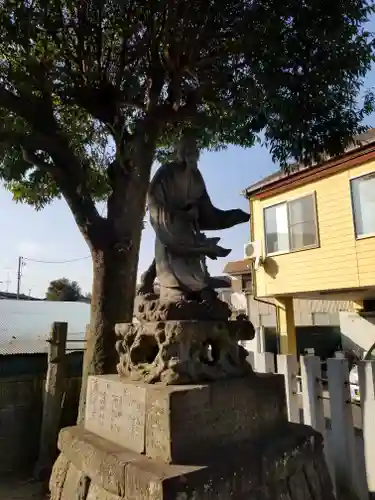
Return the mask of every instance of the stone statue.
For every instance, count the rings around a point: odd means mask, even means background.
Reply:
[[[207,237],[202,231],[224,229],[249,220],[249,215],[241,210],[221,210],[213,206],[207,192],[203,178],[197,167],[198,151],[194,138],[184,136],[179,145],[177,159],[160,167],[151,181],[148,196],[148,207],[151,223],[156,235],[155,258],[144,275],[136,297],[134,314],[137,321],[115,325],[119,339],[116,345],[120,360],[117,368],[120,375],[149,383],[176,384],[188,384],[228,377],[246,376],[252,370],[246,359],[248,354],[237,341],[253,339],[255,332],[253,325],[246,319],[229,320],[231,313],[229,304],[219,299],[215,289],[227,285],[227,281],[210,277],[206,264],[206,258],[214,259],[227,256],[231,250],[219,246],[219,237]],[[158,279],[159,293],[154,288],[154,282]]]
[[[175,302],[186,299],[209,300],[215,296],[214,289],[225,285],[221,280],[211,278],[206,267],[206,257],[213,259],[226,256],[232,251],[218,245],[220,238],[209,238],[201,231],[226,229],[249,220],[249,215],[239,209],[225,211],[214,207],[207,192],[203,178],[197,167],[199,154],[194,137],[184,136],[177,147],[177,160],[160,167],[151,181],[148,196],[148,206],[151,224],[156,234],[155,259],[142,278],[139,294],[152,293],[155,277],[159,282],[161,302]]]

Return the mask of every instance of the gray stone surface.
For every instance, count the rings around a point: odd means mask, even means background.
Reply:
[[[221,321],[221,320],[228,321],[231,315],[231,310],[229,304],[212,295],[209,300],[203,300],[199,301],[195,299],[174,301],[162,301],[157,293],[149,293],[147,294],[140,294],[135,297],[134,310],[134,315],[139,322],[154,322],[174,320],[182,320]]]
[[[115,376],[90,377],[85,428],[78,426],[64,429],[60,432],[58,446],[61,452],[50,479],[51,500],[229,500],[334,500],[331,481],[325,461],[321,436],[306,426],[287,423],[283,376],[252,373],[248,376],[224,379],[200,385],[168,385],[137,382]]]
[[[87,497],[90,481],[89,477],[83,473],[80,469],[75,466],[74,463],[70,462],[67,469],[63,468],[66,470],[66,474],[63,485],[61,489],[61,500],[85,500]]]
[[[50,489],[51,497],[60,499],[62,494],[68,471],[70,464],[69,455],[61,453],[58,457],[54,465],[53,472],[53,481],[50,482]],[[59,436],[60,444],[64,437],[64,430],[62,430]]]
[[[126,450],[119,445],[100,438],[78,427],[64,429],[60,435],[59,444],[62,454],[56,463],[51,478],[51,500],[229,500],[261,499],[266,500],[334,500],[331,482],[324,459],[321,437],[310,428],[301,425],[287,424],[279,428],[279,432],[253,442],[243,442],[208,460],[201,459],[197,465],[169,465]],[[54,485],[58,482],[62,487],[58,488]]]
[[[112,494],[102,489],[96,485],[92,484],[89,489],[88,494],[86,498],[86,500],[122,500],[119,496],[115,495]]]
[[[85,422],[85,428],[92,432],[118,443],[136,452],[140,453],[144,453],[145,443],[146,403],[146,387],[137,386],[129,383],[123,383],[116,377],[90,376],[88,383],[88,389]]]
[[[233,379],[226,379],[208,384],[172,386],[152,385],[120,378],[114,375],[90,377],[85,428],[100,436],[136,452],[145,453],[148,457],[174,463],[190,463],[215,454],[227,446],[251,439],[271,431],[287,421],[285,402],[283,377],[276,375],[262,375],[253,373],[248,377]],[[116,427],[111,419],[113,394],[117,398],[122,397],[121,407],[116,418]],[[94,391],[105,394],[106,406],[99,411],[92,401]],[[94,389],[97,384],[101,389]]]
[[[135,380],[142,380],[148,383],[179,384],[200,383],[230,377],[235,377],[247,375],[252,371],[251,366],[246,362],[247,352],[238,344],[238,340],[251,339],[255,333],[251,323],[245,320],[221,321],[187,321],[168,321],[116,324],[116,334],[120,339],[116,345],[120,360],[117,368],[120,375]]]

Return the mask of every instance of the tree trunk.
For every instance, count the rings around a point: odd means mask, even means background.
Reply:
[[[136,285],[139,249],[145,209],[146,196],[149,183],[149,177],[152,161],[152,154],[148,160],[148,168],[143,169],[142,177],[135,171],[130,176],[117,179],[115,188],[108,201],[107,231],[99,230],[99,241],[91,242],[93,265],[93,281],[90,328],[87,336],[78,419],[78,423],[83,423],[86,403],[87,381],[88,375],[98,375],[116,373],[116,367],[118,360],[115,348],[116,338],[114,328],[116,323],[132,321],[133,315],[133,310]]]
[[[90,325],[87,340],[83,371],[79,413],[78,421],[82,422],[84,415],[88,375],[94,375],[116,373],[117,355],[115,348],[116,338],[114,328],[116,323],[127,321],[132,317],[134,294],[136,284],[137,258],[131,250],[124,252],[108,248],[104,250],[93,250],[93,282]]]

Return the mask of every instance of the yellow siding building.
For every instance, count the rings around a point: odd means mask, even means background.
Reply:
[[[260,263],[254,271],[254,294],[261,298],[273,297],[277,300],[278,309],[277,314],[282,352],[294,353],[296,349],[292,298],[351,300],[358,304],[359,308],[373,307],[375,296],[375,130],[373,129],[359,138],[361,143],[338,158],[331,159],[322,165],[297,170],[288,175],[277,173],[246,189],[251,211],[251,240],[261,242]]]

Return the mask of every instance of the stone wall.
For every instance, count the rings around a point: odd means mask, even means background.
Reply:
[[[43,395],[46,370],[46,363],[40,363],[40,355],[33,356],[27,355],[28,360],[20,362],[20,356],[0,356],[0,366],[7,366],[7,372],[13,375],[5,377],[3,372],[0,377],[0,475],[17,470],[31,468],[38,456],[40,433],[42,421]],[[72,370],[69,362],[65,387],[66,389],[63,405],[63,411],[61,421],[61,427],[74,424],[76,419],[81,379],[77,373],[77,369]],[[44,365],[44,370],[39,369]]]
[[[368,351],[372,347],[375,342],[375,312],[340,312],[340,324],[342,339],[342,343],[343,349],[348,350],[352,349],[359,354],[363,354],[364,351]]]

